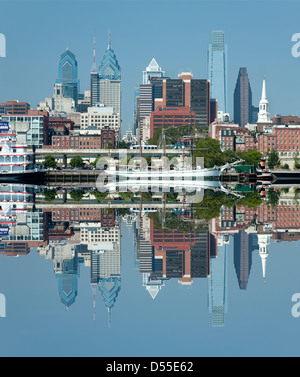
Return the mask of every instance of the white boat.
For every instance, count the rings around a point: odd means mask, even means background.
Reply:
[[[29,150],[27,144],[22,144],[17,142],[17,134],[13,131],[10,130],[8,125],[8,129],[0,133],[0,181],[4,181],[8,182],[11,180],[19,180],[25,177],[32,176],[37,178],[41,170],[36,167],[34,159],[34,154],[33,150]]]

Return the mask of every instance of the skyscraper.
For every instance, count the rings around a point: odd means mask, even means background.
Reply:
[[[93,51],[93,64],[90,76],[91,104],[93,107],[101,104],[107,107],[112,107],[114,111],[119,117],[119,129],[121,126],[121,69],[119,65],[115,54],[111,46],[111,41],[110,34],[109,32],[108,42],[108,46],[98,69],[96,65],[95,40],[94,36]]]
[[[63,88],[64,97],[72,98],[75,102],[75,106],[77,106],[78,102],[79,87],[78,72],[78,66],[77,61],[74,54],[68,49],[61,55],[58,67],[58,78],[56,81],[56,83],[62,84]]]
[[[95,42],[95,37],[94,35],[93,52],[93,64],[90,76],[90,80],[91,100],[91,106],[96,106],[99,102],[99,76],[98,71],[96,65],[96,61]]]
[[[119,127],[121,124],[121,69],[119,65],[115,54],[111,46],[111,41],[110,34],[109,32],[108,45],[99,68],[99,102],[104,105],[109,107],[113,107],[115,113],[119,114]]]
[[[143,71],[143,84],[149,84],[152,77],[153,78],[164,77],[165,73],[158,64],[154,58],[153,58],[149,64],[145,71]]]
[[[248,75],[246,67],[241,67],[239,71],[234,93],[234,122],[238,124],[242,127],[248,123],[252,123],[252,93]]]
[[[224,42],[224,31],[220,31],[212,31],[211,44],[209,45],[208,56],[208,78],[210,81],[210,99],[217,99],[218,103],[218,111],[223,111],[221,112],[227,113],[227,46]]]
[[[138,101],[136,102],[135,115],[135,132],[139,134],[139,136],[144,134],[143,133],[145,125],[151,114],[154,109],[155,99],[158,98],[162,98],[162,82],[164,78],[165,73],[158,64],[154,58],[153,58],[149,64],[143,72],[143,83],[139,87]],[[142,127],[139,130],[139,124]]]

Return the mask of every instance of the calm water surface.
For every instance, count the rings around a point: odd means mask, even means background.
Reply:
[[[0,276],[0,356],[278,356],[299,356],[298,340],[300,331],[300,319],[293,295],[300,292],[299,206],[291,190],[283,190],[273,207],[266,199],[230,203],[223,197],[224,202],[213,205],[210,196],[205,196],[202,204],[188,205],[179,197],[169,197],[166,202],[154,196],[141,204],[139,194],[127,200],[97,201],[89,191],[81,192],[80,201],[74,201],[69,193],[59,188],[52,199],[42,189],[25,187],[12,202],[2,193]],[[6,187],[6,192],[12,192],[12,187]]]

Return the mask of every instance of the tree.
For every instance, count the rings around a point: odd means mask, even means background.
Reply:
[[[250,150],[243,152],[239,153],[239,157],[245,162],[242,162],[246,165],[252,165],[257,166],[259,163],[262,157],[262,154],[258,151],[254,149],[255,150]]]
[[[125,141],[123,139],[120,143],[119,148],[122,149],[127,149],[127,145]]]
[[[46,157],[45,155],[45,159],[43,163],[46,168],[55,168],[57,165],[56,159],[51,155],[47,155]]]
[[[72,191],[71,189],[70,196],[73,200],[77,202],[82,200],[82,199],[84,195],[84,190],[78,189],[73,189]]]
[[[71,160],[70,163],[71,167],[75,168],[76,167],[82,167],[84,166],[84,162],[82,158],[83,157],[76,155],[78,156],[74,156]]]
[[[276,166],[279,166],[280,164],[280,160],[278,152],[274,150],[273,150],[267,154],[268,156],[268,167],[272,169]]]
[[[195,144],[195,148],[194,155],[195,158],[199,157],[203,157],[204,159],[204,165],[207,169],[208,168],[216,166],[221,166],[225,164],[226,162],[226,158],[224,154],[221,150],[219,141],[206,136],[206,137],[198,139]]]

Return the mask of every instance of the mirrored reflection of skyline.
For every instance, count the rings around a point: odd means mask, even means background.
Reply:
[[[228,255],[231,251],[236,284],[241,291],[246,291],[251,278],[252,262],[255,254],[259,256],[261,268],[259,275],[264,282],[268,283],[268,267],[272,262],[272,244],[278,242],[284,245],[299,240],[299,210],[298,201],[292,188],[278,191],[276,202],[270,205],[270,197],[258,198],[255,204],[252,197],[238,202],[230,201],[225,196],[223,203],[211,207],[208,196],[199,204],[188,204],[176,196],[164,202],[162,194],[156,194],[156,199],[147,200],[142,204],[138,193],[130,201],[120,200],[96,201],[87,189],[80,201],[74,202],[67,189],[56,188],[56,199],[46,200],[45,190],[37,186],[2,184],[0,190],[1,214],[0,213],[1,231],[0,255],[24,257],[29,254],[37,252],[47,263],[52,261],[52,266],[57,285],[58,300],[67,308],[77,305],[78,297],[81,293],[79,288],[80,272],[84,269],[89,269],[92,304],[91,310],[95,324],[97,317],[96,299],[99,297],[107,314],[106,322],[108,327],[112,326],[114,310],[122,293],[122,264],[121,227],[125,225],[131,236],[131,244],[126,245],[133,257],[134,273],[138,274],[140,283],[144,290],[144,294],[156,301],[163,289],[166,296],[171,281],[175,281],[184,289],[198,289],[193,287],[198,279],[207,279],[207,312],[211,316],[211,327],[224,327],[230,312],[228,281],[232,277],[228,275]]]

